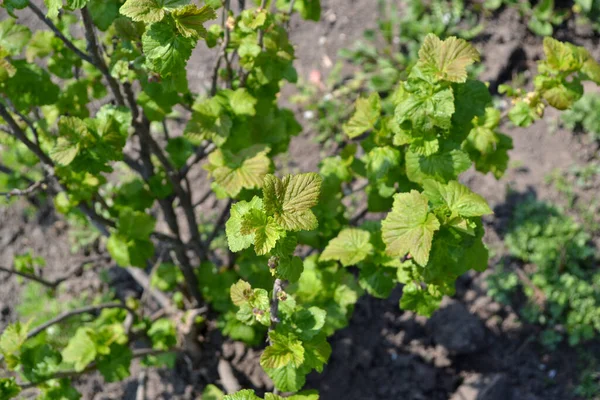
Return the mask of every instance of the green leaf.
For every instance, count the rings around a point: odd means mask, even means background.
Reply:
[[[366,157],[367,173],[369,178],[378,179],[385,178],[385,177],[399,168],[401,159],[401,155],[400,151],[389,146],[385,146],[381,147],[375,147],[368,153]]]
[[[320,261],[326,261],[335,260],[339,261],[346,267],[357,264],[373,253],[373,246],[370,242],[370,236],[369,232],[360,229],[352,228],[348,228],[341,231],[336,238],[330,240],[320,257]]]
[[[392,210],[382,222],[382,237],[389,255],[398,257],[402,257],[409,253],[418,264],[425,266],[427,263],[434,233],[441,226],[435,215],[429,212],[428,201],[427,197],[414,190],[409,193],[399,193],[394,196],[394,202]]]
[[[181,284],[185,282],[184,276],[179,267],[173,264],[169,263],[161,263],[151,276],[151,286],[165,292],[170,291],[176,289],[178,284]]]
[[[320,334],[312,339],[303,343],[305,353],[305,361],[303,367],[314,369],[318,372],[321,373],[331,354],[332,350],[330,344],[328,343],[324,334]]]
[[[271,165],[271,161],[267,155],[270,150],[269,148],[259,151],[258,147],[249,148],[236,155],[229,152],[218,149],[212,152],[208,157],[208,163],[205,167],[211,174],[215,180],[215,182],[229,197],[236,197],[242,189],[252,189],[262,187],[264,177],[269,171]]]
[[[224,400],[225,394],[216,386],[212,384],[208,384],[204,389],[202,393],[202,400]],[[229,396],[229,400],[231,400],[231,396]]]
[[[303,387],[306,381],[306,374],[301,372],[301,371],[290,363],[285,367],[274,369],[266,369],[265,371],[273,381],[276,388],[285,392],[297,392]]]
[[[112,24],[119,15],[119,7],[121,3],[119,0],[89,0],[87,7],[94,23],[101,31],[106,31]]]
[[[154,349],[167,350],[171,348],[177,344],[177,330],[175,326],[175,322],[173,320],[166,318],[162,318],[157,320],[152,324],[147,333],[151,340]]]
[[[248,93],[247,89],[243,88],[239,88],[231,94],[229,98],[231,107],[233,111],[236,115],[246,115],[253,116],[256,114],[255,107],[257,103],[257,99]]]
[[[325,323],[327,314],[326,311],[320,308],[313,306],[314,307],[304,308],[295,313],[293,317],[300,336],[303,340],[308,340],[318,334],[319,334]]]
[[[516,125],[522,127],[526,127],[530,125],[539,118],[539,117],[534,108],[530,104],[522,100],[518,100],[510,110],[508,114],[510,120]]]
[[[29,3],[29,0],[5,0],[1,6],[7,9],[8,14],[12,16],[13,18],[17,18],[17,17],[14,13],[14,9],[23,9],[27,7]]]
[[[27,63],[26,60],[15,60],[10,63],[16,70],[15,74],[4,82],[4,87],[0,86],[0,92],[3,92],[10,99],[17,110],[29,112],[32,107],[53,104],[58,100],[60,90],[58,86],[52,82],[50,75],[43,69],[34,63]]]
[[[207,31],[203,24],[208,21],[216,18],[215,11],[210,7],[206,5],[200,8],[199,8],[194,4],[190,4],[177,9],[172,12],[176,27],[182,35],[188,38],[193,38],[197,39],[206,37]]]
[[[428,291],[421,288],[413,282],[412,282],[404,286],[402,296],[400,302],[400,309],[413,311],[420,315],[427,316],[431,316],[439,307],[443,296],[440,294],[439,296],[431,295]]]
[[[47,15],[47,17],[52,18],[56,18],[58,15],[59,10],[62,8],[62,0],[44,0],[44,2],[48,10]]]
[[[231,207],[230,216],[225,226],[229,249],[233,252],[237,252],[245,249],[254,243],[254,237],[251,233],[247,234],[241,233],[243,217],[252,210],[262,210],[262,201],[259,197],[255,196],[250,202],[242,201],[236,203]]]
[[[279,263],[276,269],[276,276],[281,279],[289,281],[290,283],[294,283],[298,281],[304,269],[304,265],[302,259],[299,257],[296,256],[280,259]]]
[[[171,10],[189,3],[189,0],[127,0],[120,9],[120,13],[130,18],[134,21],[141,21],[149,24],[161,21],[166,16],[166,10]]]
[[[410,121],[413,129],[424,132],[430,131],[437,127],[444,129],[449,129],[451,125],[452,116],[455,111],[453,91],[450,88],[437,91],[432,93],[429,87],[418,88],[420,89],[407,96],[399,102],[395,110],[395,118],[398,123],[402,124],[406,121]]]
[[[119,233],[128,238],[134,239],[145,240],[149,238],[154,229],[156,221],[152,216],[140,211],[135,211],[129,208],[123,208],[119,214],[119,218],[117,222],[117,228]]]
[[[261,400],[260,397],[256,396],[253,390],[247,389],[245,389],[229,395],[224,396],[223,400]],[[204,395],[203,398],[204,400]]]
[[[12,369],[18,365],[19,361],[19,351],[27,339],[29,324],[22,324],[18,321],[13,324],[8,325],[0,337],[0,352],[5,358],[8,367]]]
[[[64,166],[71,164],[80,151],[80,143],[81,139],[88,135],[88,130],[86,124],[80,119],[76,117],[61,117],[58,124],[59,136],[55,145],[50,152],[50,158],[57,164]]]
[[[8,52],[9,55],[15,56],[20,54],[30,40],[32,35],[30,29],[23,25],[17,24],[15,20],[11,18],[7,18],[0,22],[0,48]]]
[[[367,264],[361,268],[359,278],[359,285],[371,295],[378,298],[388,298],[396,284],[395,279],[396,269],[387,267],[380,265]]]
[[[261,209],[250,209],[242,218],[242,222],[240,231],[242,235],[254,234],[254,241],[256,255],[264,255],[270,252],[275,246],[277,242],[285,233],[283,229],[276,223],[274,218],[266,215]]]
[[[15,397],[20,394],[21,388],[16,382],[14,378],[0,378],[0,398],[8,400]]]
[[[248,283],[240,279],[238,282],[231,286],[230,291],[230,296],[232,301],[234,305],[238,306],[238,307],[248,302],[253,294],[251,285]]]
[[[181,168],[185,165],[187,160],[194,152],[194,148],[192,144],[184,137],[180,136],[178,137],[170,138],[165,149],[173,163],[176,168]]]
[[[545,37],[543,43],[543,47],[546,58],[546,62],[549,67],[557,71],[568,72],[579,70],[584,64],[589,57],[589,53],[584,49],[573,45],[569,43],[564,43],[550,37]]]
[[[125,267],[131,265],[129,254],[129,248],[127,240],[118,235],[112,234],[107,241],[107,248],[112,258],[116,261],[118,265]]]
[[[473,217],[491,214],[493,213],[485,199],[479,195],[473,192],[467,187],[456,181],[451,181],[446,184],[431,180],[423,181],[424,193],[435,206],[446,205],[451,212],[464,217]]]
[[[110,347],[110,354],[104,356],[99,359],[97,365],[106,382],[114,382],[121,381],[130,376],[130,368],[132,357],[132,352],[128,346],[114,343]]]
[[[477,50],[466,41],[455,37],[450,37],[445,40],[441,40],[435,35],[430,33],[426,36],[419,52],[419,58],[418,67],[426,74],[432,74],[438,80],[443,80],[462,83],[466,81],[467,77],[467,67],[475,62],[480,60],[480,56]]]
[[[142,36],[142,45],[148,66],[155,72],[159,73],[163,78],[173,74],[185,76],[186,72],[185,69],[187,61],[190,57],[194,46],[194,40],[179,35],[177,29],[169,23],[163,22],[158,22],[151,25]],[[181,92],[187,88],[175,87]]]
[[[381,103],[379,95],[377,93],[373,93],[369,98],[357,98],[355,105],[356,111],[347,123],[343,127],[344,132],[352,139],[361,135],[367,131],[373,129],[380,116],[381,110]]]
[[[266,175],[264,179],[263,190],[263,199],[265,212],[269,215],[274,215],[276,223],[288,230],[295,231],[316,229],[318,225],[317,219],[310,209],[318,203],[322,181],[321,176],[315,173],[306,173],[295,175],[287,175],[281,180],[273,175]]]
[[[428,156],[423,156],[408,150],[406,153],[406,172],[409,179],[414,182],[421,183],[427,179],[433,179],[442,182],[446,182],[457,178],[459,174],[465,171],[471,166],[471,162],[467,154],[461,150],[457,149],[450,149]]]
[[[266,348],[260,358],[260,363],[263,368],[267,369],[272,369],[284,367],[288,365],[291,365],[297,368],[304,362],[304,349],[301,341],[291,334],[283,334],[273,331],[269,333],[269,338],[271,345]]]
[[[33,347],[27,346],[22,349],[20,361],[22,365],[23,374],[27,380],[34,382],[44,380],[52,376],[58,370],[62,360],[60,353],[52,348],[47,344],[42,344]]]
[[[79,328],[74,335],[69,341],[67,345],[62,352],[63,361],[66,363],[73,364],[75,371],[80,372],[84,370],[97,356],[96,345],[94,341],[91,337],[91,333],[90,328]]]
[[[320,0],[297,0],[294,5],[294,8],[299,11],[303,19],[307,20],[318,21],[320,20],[321,12],[321,7]]]

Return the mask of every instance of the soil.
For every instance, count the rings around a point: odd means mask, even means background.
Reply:
[[[554,169],[565,170],[574,165],[583,165],[598,154],[598,146],[585,137],[563,129],[556,122],[556,113],[548,112],[543,120],[526,129],[503,128],[514,140],[510,168],[501,180],[469,170],[462,180],[487,199],[496,214],[486,220],[486,241],[494,254],[485,273],[469,273],[458,280],[456,297],[444,300],[443,307],[428,319],[398,309],[401,288],[385,301],[364,296],[357,305],[349,327],[339,331],[330,340],[333,350],[331,359],[322,374],[312,373],[306,387],[318,389],[323,400],[417,399],[488,400],[551,400],[574,399],[573,388],[580,378],[578,351],[565,345],[550,353],[536,341],[539,328],[522,322],[512,307],[499,304],[486,295],[485,277],[501,263],[506,252],[502,244],[504,228],[516,204],[528,194],[563,205],[566,201],[545,179]],[[210,325],[204,334],[201,361],[180,357],[174,369],[143,369],[135,362],[131,377],[123,382],[107,384],[96,373],[78,379],[76,383],[85,400],[135,399],[140,380],[146,382],[146,399],[197,399],[207,383],[224,384],[223,379],[231,373],[242,386],[263,392],[273,388],[258,364],[261,349],[246,348],[243,344],[225,339]],[[318,23],[293,20],[291,39],[297,46],[296,66],[301,79],[307,82],[312,71],[319,71],[325,78],[336,60],[338,50],[350,46],[361,37],[364,29],[376,27],[374,0],[323,0],[323,20]],[[29,204],[23,200],[0,210],[0,265],[9,266],[14,255],[30,249],[48,261],[43,273],[50,278],[58,277],[88,255],[72,253],[67,224],[48,209],[32,212]],[[538,59],[541,53],[541,39],[530,34],[515,11],[508,9],[495,14],[476,43],[485,57],[482,61],[487,67],[481,79],[488,80],[492,91]],[[107,263],[96,267],[108,273],[108,280],[99,281],[97,272],[86,270],[66,286],[60,295],[69,298],[86,291],[95,292],[105,286],[116,287],[117,297],[141,291],[127,275]],[[317,169],[320,149],[306,123],[305,131],[293,141],[287,159],[289,168],[304,171]],[[16,308],[20,301],[21,286],[15,277],[0,273],[0,331],[17,317]],[[207,53],[199,47],[190,62],[189,77],[193,87],[206,87],[213,60],[204,58]],[[599,37],[568,25],[557,32],[557,37],[584,45],[600,59]],[[600,354],[600,342],[586,343],[586,352]],[[193,185],[205,187],[205,175],[198,171]],[[596,185],[579,196],[590,199],[600,186]],[[211,204],[214,214],[223,206],[215,202]],[[292,105],[301,123],[302,109]]]

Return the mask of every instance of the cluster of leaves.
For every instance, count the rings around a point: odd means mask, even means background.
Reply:
[[[467,8],[463,0],[437,0],[430,2],[413,0],[406,2],[401,12],[395,3],[385,0],[378,0],[378,24],[377,29],[364,30],[364,40],[359,41],[350,48],[340,50],[339,55],[341,60],[329,74],[326,82],[317,82],[300,86],[302,93],[293,99],[302,105],[309,113],[313,128],[318,132],[317,140],[328,145],[342,143],[344,139],[341,122],[346,122],[350,116],[348,109],[361,92],[378,92],[382,101],[382,107],[386,113],[393,114],[394,107],[391,97],[399,80],[405,79],[411,67],[418,59],[418,51],[427,34],[432,33],[443,39],[449,36],[455,36],[468,40],[480,33],[484,26],[473,11]],[[339,74],[344,64],[351,64],[355,69],[350,79]],[[326,94],[322,95],[324,89]]]
[[[529,198],[517,206],[510,226],[505,239],[509,251],[512,256],[525,262],[533,264],[536,268],[528,276],[533,286],[523,285],[523,290],[530,302],[520,311],[529,322],[538,323],[546,327],[542,337],[545,343],[553,345],[560,341],[565,333],[569,343],[575,345],[596,336],[600,330],[600,274],[594,270],[595,252],[590,243],[591,237],[570,217],[554,206]],[[500,284],[493,284],[494,291],[493,296],[505,302],[509,293],[517,289],[518,279],[515,272],[504,272],[502,276],[495,276],[493,280]],[[562,325],[567,332],[559,331]],[[540,300],[539,290],[544,295]]]
[[[543,43],[544,53],[547,58],[538,62],[538,74],[534,80],[535,90],[527,93],[510,87],[501,85],[498,90],[513,97],[514,106],[509,113],[510,120],[517,126],[527,127],[542,116],[545,108],[548,105],[560,110],[565,110],[571,108],[575,102],[583,96],[583,81],[590,81],[600,85],[600,64],[594,60],[586,49],[569,43],[563,43],[546,36]]]

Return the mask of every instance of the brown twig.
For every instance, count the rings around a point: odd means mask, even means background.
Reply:
[[[205,146],[199,146],[196,151],[192,158],[180,169],[179,174],[182,177],[186,176],[191,168],[196,164],[202,160],[216,148],[215,143],[210,143]]]
[[[40,189],[45,191],[45,179],[31,184],[27,189],[13,189],[7,192],[0,192],[0,196],[5,196],[8,198],[15,196],[27,196],[32,194]]]
[[[230,0],[223,0],[223,5],[221,26],[223,30],[224,34],[224,39],[219,50],[219,55],[217,59],[213,68],[210,94],[213,96],[217,93],[218,74],[222,60],[225,60],[229,78],[231,79],[233,74],[231,64],[227,54],[227,49],[229,45],[230,41],[230,34],[229,29],[227,25],[227,21],[229,14]]]
[[[274,280],[273,288],[272,299],[270,307],[270,313],[271,323],[269,327],[269,333],[275,330],[276,326],[280,321],[278,315],[279,293],[283,291],[283,281],[278,278]]]
[[[105,77],[118,105],[124,106],[125,102],[118,83],[112,76],[101,54],[101,50],[97,41],[93,22],[87,6],[80,9],[85,30],[85,34],[88,45],[88,51],[91,57],[93,65],[97,67]]]
[[[16,275],[39,283],[50,288],[55,289],[61,284],[80,272],[86,264],[99,260],[110,259],[109,255],[102,255],[100,256],[87,258],[78,262],[78,265],[74,268],[61,277],[51,281],[43,278],[36,275],[27,273],[1,266],[0,267],[0,271]]]

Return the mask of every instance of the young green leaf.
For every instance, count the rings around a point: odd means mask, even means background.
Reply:
[[[0,398],[5,399],[10,399],[15,397],[20,394],[21,388],[16,382],[14,378],[0,378]]]
[[[274,215],[276,223],[287,230],[295,231],[304,230],[313,230],[319,225],[316,217],[310,209],[318,203],[322,181],[321,176],[315,173],[305,173],[303,174],[286,176],[281,180],[273,175],[266,175],[264,179],[263,190],[263,199],[265,212],[269,215]]]
[[[373,246],[370,242],[370,236],[369,232],[359,229],[353,228],[349,228],[341,231],[336,238],[332,239],[324,250],[320,257],[320,261],[325,261],[336,260],[341,262],[345,267],[357,264],[373,253]]]
[[[297,368],[304,362],[304,349],[301,341],[291,334],[284,334],[273,331],[269,333],[269,338],[271,345],[266,348],[260,358],[260,363],[263,368],[279,368],[291,365]]]
[[[236,155],[229,152],[218,150],[213,151],[208,157],[208,163],[205,167],[211,174],[215,180],[216,184],[223,189],[226,194],[232,197],[236,197],[242,189],[250,189],[262,187],[264,177],[269,171],[271,165],[271,161],[267,155],[271,149],[268,148],[258,152],[258,148],[250,148]]]
[[[9,55],[15,56],[20,54],[31,38],[32,35],[30,29],[23,25],[17,24],[15,20],[11,18],[6,18],[0,22],[0,48],[4,49]]]
[[[347,123],[343,127],[344,132],[352,139],[361,135],[367,131],[374,128],[380,116],[381,110],[381,102],[378,93],[374,93],[368,97],[370,98],[358,98],[355,103],[356,111]]]
[[[98,369],[103,376],[106,382],[114,382],[121,381],[130,376],[130,366],[132,358],[132,352],[128,346],[114,343],[110,345],[110,353],[101,357],[98,361]]]
[[[413,189],[410,193],[399,193],[394,196],[394,202],[392,210],[382,222],[382,237],[389,255],[399,257],[403,257],[408,253],[413,257],[415,261],[421,265],[426,265],[428,260],[434,233],[439,229],[440,224],[435,215],[429,212],[428,198]]]
[[[467,67],[480,59],[480,56],[477,50],[465,40],[454,37],[450,37],[445,40],[441,40],[435,34],[427,34],[419,52],[419,59],[418,66],[424,73],[433,75],[439,80],[443,80],[461,83],[466,81],[467,77]]]
[[[176,26],[180,33],[185,37],[197,39],[206,37],[207,31],[203,24],[208,21],[216,18],[216,15],[213,9],[207,5],[200,8],[193,4],[191,4],[175,9],[172,13]]]
[[[73,364],[75,370],[79,372],[83,371],[97,356],[96,344],[92,338],[92,333],[89,328],[79,328],[62,352],[63,361],[70,364]]]
[[[484,198],[473,192],[467,187],[456,181],[451,181],[446,184],[431,180],[426,180],[423,184],[424,190],[423,194],[431,201],[434,206],[446,205],[451,212],[464,217],[475,217],[485,215],[492,214],[492,211]]]
[[[238,282],[231,286],[230,291],[230,296],[232,301],[234,305],[238,306],[238,307],[248,302],[253,294],[252,289],[250,284],[240,279]]]
[[[161,21],[165,16],[167,10],[172,10],[189,3],[189,0],[128,0],[120,7],[120,13],[130,18],[134,21],[144,22],[149,24]]]

